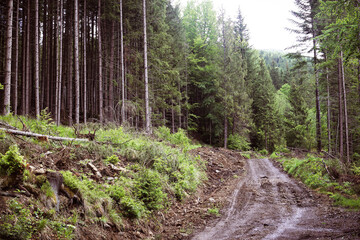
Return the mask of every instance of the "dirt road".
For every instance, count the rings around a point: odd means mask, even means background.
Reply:
[[[360,239],[360,221],[359,214],[341,209],[332,207],[325,198],[313,193],[300,183],[292,179],[285,173],[281,171],[268,159],[254,159],[246,161],[246,173],[239,181],[236,189],[229,199],[229,207],[222,213],[222,217],[206,227],[203,231],[196,234],[191,239],[198,240],[214,239],[218,240],[225,239],[328,239]]]

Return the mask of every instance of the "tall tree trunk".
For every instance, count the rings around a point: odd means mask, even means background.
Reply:
[[[84,104],[83,115],[84,113],[84,122],[86,125],[87,121],[87,64],[86,62],[87,58],[87,54],[86,49],[87,51],[86,44],[87,44],[86,40],[87,34],[86,35],[87,21],[86,9],[87,3],[86,5],[86,0],[84,0],[84,8],[83,13],[84,15],[83,24],[83,65],[84,84],[83,94]]]
[[[40,116],[40,88],[39,90],[40,74],[39,55],[39,0],[35,0],[35,110],[37,118],[41,117]]]
[[[98,68],[99,74],[99,120],[102,124],[103,120],[103,93],[102,68],[102,50],[101,31],[101,0],[98,0],[98,20],[97,18],[98,24],[98,64],[99,70]]]
[[[347,103],[345,79],[345,73],[343,61],[343,53],[341,50],[340,55],[341,71],[342,75],[341,78],[343,91],[344,107],[344,113],[345,127],[345,131],[346,149],[347,159],[347,163],[350,164],[350,148],[349,137],[348,120]]]
[[[75,57],[75,123],[79,125],[80,107],[80,87],[79,66],[79,27],[78,6],[78,0],[74,0],[74,34],[75,38],[74,43]]]
[[[332,153],[331,149],[331,109],[330,94],[330,90],[329,75],[328,68],[326,68],[326,72],[327,88],[327,121],[328,139],[328,153],[330,154]],[[327,58],[325,53],[325,62]]]
[[[109,95],[108,93],[109,99],[109,115],[110,121],[114,121],[114,87],[113,83],[114,79],[114,61],[115,53],[114,49],[115,43],[115,23],[113,20],[112,22],[111,36],[110,51],[110,57],[109,76]]]
[[[146,0],[143,0],[143,11],[144,39],[144,68],[145,88],[145,110],[146,114],[145,121],[145,129],[148,134],[152,133],[151,132],[151,119],[149,103],[149,95],[148,76],[147,56],[147,34],[146,15]]]
[[[122,4],[122,0],[120,0],[120,35],[121,53],[121,89],[122,103],[121,112],[122,122],[124,125],[125,121],[125,78],[124,59],[124,54],[123,35],[123,17]]]
[[[20,0],[17,0],[16,12],[15,27],[15,57],[14,64],[14,77],[13,92],[12,97],[13,95],[13,99],[12,101],[14,114],[17,115],[18,103],[18,79],[19,73],[18,75],[19,65],[19,4]]]
[[[12,34],[13,12],[13,0],[8,0],[8,8],[7,21],[6,42],[6,56],[5,71],[4,96],[4,107],[3,111],[4,115],[6,115],[10,113],[10,108],[11,86],[11,72],[12,50]]]
[[[27,12],[27,30],[26,36],[27,34],[26,41],[26,71],[25,90],[25,115],[28,115],[30,111],[30,23],[31,25],[30,19],[30,15],[31,1],[28,1]]]
[[[68,29],[67,27],[68,33],[67,38],[68,38],[67,42],[68,41],[67,45],[68,49],[67,54],[68,54],[67,61],[67,66],[68,64],[67,71],[67,89],[68,119],[68,124],[71,125],[73,124],[73,65],[74,61],[73,56],[73,28],[69,27]],[[73,23],[72,23],[74,15],[70,13],[67,17],[68,26],[73,26]],[[73,7],[72,9],[73,4],[69,3],[70,7],[69,8],[69,12],[72,13],[73,9]]]
[[[341,64],[340,57],[338,60],[338,90],[339,108],[339,155],[340,161],[343,161],[343,134],[343,113],[342,94],[342,79]]]
[[[61,114],[61,105],[62,93],[61,95],[62,89],[62,72],[63,50],[63,0],[59,0],[61,1],[58,1],[57,12],[57,16],[56,39],[58,39],[56,42],[56,50],[57,48],[56,55],[56,86],[55,91],[56,99],[55,97],[56,124],[60,126]]]
[[[317,151],[320,152],[322,148],[321,137],[321,113],[320,106],[319,87],[319,76],[317,66],[317,56],[316,45],[316,41],[315,36],[316,38],[315,30],[313,30],[313,46],[314,62],[315,80],[316,80],[315,85],[315,89],[316,109],[316,131],[317,147]]]

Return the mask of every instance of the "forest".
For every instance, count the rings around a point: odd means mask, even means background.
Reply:
[[[299,37],[294,46],[302,51],[286,54],[255,50],[249,43],[249,30],[239,8],[236,19],[229,18],[224,10],[215,9],[210,0],[197,1],[191,0],[182,8],[168,0],[137,1],[93,0],[8,0],[0,2],[0,107],[3,115],[19,115],[37,117],[49,113],[57,125],[72,125],[93,122],[106,124],[110,122],[151,133],[155,127],[168,126],[173,133],[183,129],[200,141],[210,145],[242,150],[256,149],[271,152],[287,148],[292,148],[322,151],[337,157],[347,165],[360,160],[360,2],[356,0],[327,1],[313,0],[295,0],[297,8],[293,10],[293,29],[288,29]]]

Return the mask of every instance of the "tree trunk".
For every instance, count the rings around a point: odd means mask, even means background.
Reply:
[[[15,59],[14,64],[15,62],[14,73],[14,77],[13,92],[12,97],[13,95],[13,99],[12,101],[14,114],[17,115],[18,103],[18,82],[19,58],[19,4],[20,0],[17,0],[16,12],[15,29]]]
[[[316,83],[315,82],[315,87],[316,109],[316,131],[317,147],[317,151],[320,152],[322,148],[321,137],[321,116],[319,90],[319,76],[317,68],[317,60],[316,45],[316,41],[314,38],[313,42],[314,50],[313,49],[314,55],[314,67]]]
[[[125,118],[125,79],[124,60],[124,54],[123,35],[123,17],[122,4],[122,0],[120,0],[120,35],[121,53],[121,87],[122,105],[121,110],[122,124],[124,124],[126,119]]]
[[[8,10],[7,21],[6,42],[6,58],[5,69],[4,98],[4,107],[3,111],[4,115],[6,115],[10,113],[10,107],[11,87],[11,70],[12,50],[12,33],[13,13],[13,0],[8,0]]]
[[[102,50],[101,31],[101,0],[98,0],[98,20],[97,18],[98,24],[98,60],[99,82],[99,120],[101,124],[103,121],[103,94],[102,67]]]
[[[339,155],[340,161],[343,161],[343,121],[343,113],[342,94],[342,81],[341,64],[340,59],[338,59],[338,90],[339,108]]]
[[[345,79],[345,74],[343,60],[343,53],[341,50],[340,54],[341,72],[342,74],[341,78],[343,91],[344,107],[344,113],[345,127],[345,131],[346,149],[347,159],[347,163],[350,164],[350,148],[349,137],[348,120],[347,103]]]
[[[328,68],[326,68],[326,72],[327,88],[327,118],[328,142],[328,153],[330,154],[332,153],[331,148],[331,110],[330,93],[330,88],[329,77]],[[326,60],[326,54],[325,56],[325,62]]]
[[[78,6],[78,0],[74,0],[74,34],[75,40],[74,38],[75,61],[75,123],[79,125],[80,107],[80,87],[79,66],[79,27]]]
[[[114,121],[114,87],[113,83],[114,77],[114,57],[115,53],[114,49],[115,43],[115,23],[113,20],[112,22],[111,36],[110,51],[110,57],[109,76],[109,95],[108,93],[109,99],[109,115],[110,121]]]
[[[87,51],[86,44],[87,44],[86,40],[87,34],[86,35],[87,22],[86,9],[87,3],[86,5],[86,0],[84,0],[84,8],[83,15],[84,13],[83,26],[83,70],[84,84],[83,95],[84,107],[83,111],[84,117],[83,115],[84,120],[83,120],[86,125],[87,121],[87,61],[86,63],[87,58],[87,54],[86,49]]]
[[[147,56],[147,34],[146,15],[146,0],[143,0],[143,11],[144,39],[144,68],[145,88],[145,110],[146,114],[145,119],[145,127],[146,133],[151,134],[151,120],[149,102],[149,94],[148,79],[148,75]]]
[[[40,116],[40,88],[39,90],[40,74],[39,55],[39,0],[35,0],[35,107],[36,117],[39,118]]]
[[[27,34],[26,41],[26,70],[25,89],[25,115],[28,115],[30,111],[30,23],[31,25],[30,19],[30,15],[31,1],[28,1],[27,12],[27,30],[26,36]]]
[[[225,112],[224,123],[224,146],[225,150],[227,148],[228,136],[228,122],[226,113]]]

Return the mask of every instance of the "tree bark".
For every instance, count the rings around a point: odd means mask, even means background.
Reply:
[[[114,121],[114,87],[113,83],[114,79],[114,61],[115,53],[114,49],[115,45],[115,25],[114,21],[111,21],[112,23],[111,35],[110,52],[109,80],[109,95],[108,93],[109,99],[109,115],[110,121]]]
[[[101,31],[101,0],[98,0],[98,20],[97,18],[98,24],[98,60],[99,82],[99,120],[101,124],[103,121],[103,94],[102,67],[102,50]]]
[[[86,46],[87,42],[86,40],[87,34],[87,19],[86,10],[87,4],[86,0],[84,0],[84,8],[83,15],[84,13],[83,26],[83,69],[84,85],[83,94],[84,104],[83,115],[84,113],[83,119],[84,117],[84,122],[86,125],[87,121],[87,61],[86,63],[87,58],[87,54],[86,50],[87,50]]]
[[[330,93],[330,88],[329,77],[328,68],[326,68],[326,72],[327,88],[327,121],[328,139],[328,153],[330,154],[332,153],[331,142],[331,110]],[[326,60],[326,54],[325,56],[325,62]]]
[[[146,114],[145,119],[145,127],[146,133],[151,134],[151,119],[149,103],[149,95],[148,78],[148,74],[147,55],[147,34],[146,15],[146,0],[143,0],[143,15],[144,35],[144,68],[145,88],[145,110]]]
[[[40,74],[39,55],[39,0],[35,0],[35,107],[36,117],[39,118],[40,116],[40,91],[39,87],[40,79]]]
[[[4,107],[3,111],[4,115],[6,115],[10,113],[10,109],[11,87],[11,73],[12,51],[12,34],[13,12],[13,0],[8,0],[8,8],[7,21],[6,42],[6,55],[5,72],[4,93]]]
[[[123,34],[123,15],[122,4],[122,0],[120,0],[120,35],[121,53],[121,91],[122,101],[121,112],[122,124],[124,124],[126,120],[125,115],[125,79],[124,60],[124,53]]]
[[[338,90],[339,108],[339,155],[340,161],[343,161],[343,134],[343,113],[342,94],[342,79],[341,66],[340,57],[338,60]]]
[[[20,0],[17,0],[16,12],[15,27],[15,59],[14,64],[15,62],[14,73],[14,77],[13,92],[12,97],[13,95],[13,99],[12,101],[14,114],[16,115],[19,113],[17,112],[18,106],[18,82],[19,58],[19,4]]]
[[[350,164],[350,151],[349,136],[348,121],[347,102],[347,98],[345,80],[345,73],[343,61],[343,53],[341,50],[340,55],[341,71],[342,75],[341,78],[343,91],[344,109],[345,130],[346,149],[347,159],[347,163]]]
[[[31,25],[30,19],[30,15],[31,1],[28,1],[27,12],[27,18],[26,43],[26,69],[25,88],[25,98],[25,115],[28,115],[30,111],[30,23]]]
[[[74,3],[74,33],[75,41],[74,39],[75,61],[75,123],[79,125],[80,107],[80,87],[79,66],[79,27],[78,6],[78,0],[75,0]]]

